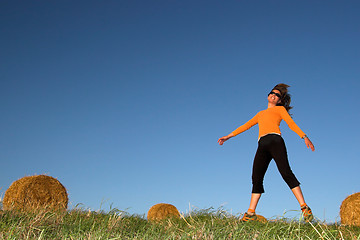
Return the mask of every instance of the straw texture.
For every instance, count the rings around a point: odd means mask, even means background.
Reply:
[[[24,177],[12,183],[8,190],[5,193],[3,201],[3,209],[6,210],[33,210],[39,208],[49,208],[53,210],[66,210],[68,203],[68,195],[66,190],[64,186],[56,179],[50,176],[42,175],[36,175],[34,176],[30,176]]]
[[[269,222],[267,220],[264,216],[256,214],[257,218],[257,221],[264,223]]]
[[[169,217],[175,217],[179,218],[180,216],[180,214],[176,207],[170,204],[162,203],[160,203],[153,206],[149,209],[147,217],[149,221],[155,221],[162,220]]]
[[[340,213],[341,223],[345,225],[349,225],[360,226],[360,192],[358,192],[347,197],[342,203],[340,207]]]

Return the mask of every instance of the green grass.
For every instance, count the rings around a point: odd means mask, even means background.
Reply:
[[[233,216],[222,210],[215,210],[209,209],[192,212],[178,219],[168,219],[158,223],[152,223],[147,221],[145,216],[133,215],[114,209],[109,212],[94,212],[87,210],[77,208],[66,212],[59,212],[55,213],[43,210],[40,210],[35,213],[22,213],[14,211],[4,211],[0,212],[0,239],[251,239],[355,239],[360,239],[360,227],[343,226],[336,224],[326,225],[328,224],[318,222],[312,223],[303,223],[299,220],[279,219],[270,221],[267,223],[239,223],[239,216]]]

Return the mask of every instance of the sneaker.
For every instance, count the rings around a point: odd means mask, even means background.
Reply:
[[[309,206],[305,205],[306,206],[302,206],[301,209],[304,221],[309,222],[311,222],[313,219],[314,218],[311,210]]]
[[[257,215],[255,214],[248,214],[246,211],[240,221],[241,222],[257,221],[258,219]]]

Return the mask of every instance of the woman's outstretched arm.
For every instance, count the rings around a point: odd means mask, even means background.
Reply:
[[[258,115],[257,113],[254,117],[247,122],[241,126],[239,127],[231,133],[229,135],[222,137],[218,139],[218,143],[221,145],[223,145],[224,142],[233,137],[249,129],[253,126],[257,124],[258,122]]]
[[[306,135],[302,138],[305,140],[305,145],[306,143],[307,148],[309,148],[313,151],[315,151],[315,148],[313,144],[307,136]]]
[[[233,135],[235,134],[231,133],[229,135],[222,137],[218,139],[218,143],[221,145],[223,145],[223,143],[233,137],[235,136]]]

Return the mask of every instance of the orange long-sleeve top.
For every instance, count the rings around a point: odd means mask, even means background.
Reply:
[[[236,129],[231,133],[235,136],[249,129],[253,126],[257,124],[259,125],[259,140],[263,136],[268,134],[273,133],[281,135],[280,126],[281,121],[284,120],[287,124],[291,130],[292,130],[296,133],[302,138],[305,134],[296,124],[283,106],[276,106],[259,112],[251,119],[246,123]]]

